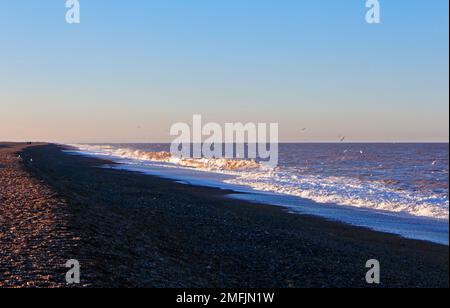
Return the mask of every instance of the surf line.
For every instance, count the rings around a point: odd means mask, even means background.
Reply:
[[[216,158],[235,159],[260,159],[261,165],[271,168],[276,168],[278,164],[279,136],[279,123],[225,123],[224,127],[218,123],[208,123],[203,125],[201,115],[193,115],[192,125],[181,122],[173,124],[170,130],[170,135],[177,137],[171,142],[170,152],[173,157],[184,158],[206,158],[211,159]]]

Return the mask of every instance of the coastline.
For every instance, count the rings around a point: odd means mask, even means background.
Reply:
[[[53,247],[58,260],[79,259],[85,270],[82,274],[82,285],[90,287],[329,287],[368,287],[364,279],[366,271],[365,264],[368,259],[379,259],[382,267],[382,287],[448,287],[448,247],[421,241],[410,240],[387,234],[307,215],[293,215],[279,207],[226,198],[231,191],[180,184],[174,181],[127,171],[98,167],[112,162],[92,158],[65,154],[58,145],[33,145],[20,151],[24,161],[20,166],[35,181],[49,189],[53,198],[60,200],[54,208],[48,209],[51,213],[58,212],[57,223],[64,223],[71,240],[55,239],[58,244]],[[4,255],[9,252],[1,251],[2,263],[8,263]],[[58,269],[50,279],[59,279],[57,273],[65,270]],[[12,187],[19,194],[25,187]],[[29,244],[24,250],[34,250]],[[4,271],[0,269],[0,275],[6,276]],[[50,238],[56,234],[47,234]]]
[[[412,153],[427,149],[422,144],[388,146],[365,144],[354,146],[347,144],[331,145],[321,144],[315,145],[279,144],[279,156],[282,162],[277,169],[253,168],[252,160],[244,160],[245,167],[235,169],[221,159],[183,160],[166,158],[170,144],[75,144],[67,146],[75,147],[65,153],[102,159],[115,162],[114,168],[134,172],[165,178],[189,185],[215,188],[237,192],[227,195],[260,204],[276,205],[287,209],[292,213],[311,215],[377,231],[399,235],[406,238],[428,241],[449,246],[448,203],[448,187],[442,186],[445,181],[445,166],[438,166],[442,172],[428,170],[426,162],[412,161],[395,167],[391,162],[401,158],[382,153]],[[440,158],[446,147],[440,147],[440,150],[430,149],[424,161]],[[421,181],[417,177],[417,169],[414,164],[422,164],[423,178],[433,177],[433,183]],[[325,155],[315,162],[314,157],[321,153]],[[363,158],[359,152],[369,153]]]

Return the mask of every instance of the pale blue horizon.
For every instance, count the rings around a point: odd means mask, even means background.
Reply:
[[[280,126],[280,140],[284,142],[335,142],[342,135],[350,142],[449,142],[449,64],[448,1],[382,1],[382,24],[370,25],[365,22],[365,1],[300,0],[235,0],[219,1],[195,0],[111,1],[99,0],[81,1],[81,25],[66,25],[64,1],[22,1],[0,0],[0,141],[46,141],[63,143],[170,142],[169,129],[176,122],[191,122],[193,114],[202,114],[206,122],[277,122]]]

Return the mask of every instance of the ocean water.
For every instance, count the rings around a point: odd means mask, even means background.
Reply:
[[[83,144],[71,145],[77,148],[77,153],[111,159],[121,164],[118,168],[142,172],[169,178],[188,184],[203,185],[235,190],[247,194],[233,194],[232,197],[267,203],[287,207],[290,212],[317,215],[376,230],[398,234],[410,238],[432,241],[448,245],[449,205],[448,183],[449,163],[449,144],[279,144],[279,164],[277,168],[269,169],[262,166],[258,160],[241,159],[237,160],[215,159],[180,159],[169,156],[170,144]]]

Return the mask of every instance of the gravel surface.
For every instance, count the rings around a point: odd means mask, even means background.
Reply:
[[[25,146],[21,145],[12,145],[8,147],[0,147],[0,287],[59,287],[65,285],[65,269],[64,265],[69,255],[73,254],[78,241],[69,230],[68,221],[67,204],[65,200],[57,195],[48,185],[32,177],[24,170],[23,161],[17,154]]]
[[[448,247],[419,241],[407,240],[396,236],[354,227],[313,217],[289,214],[281,208],[228,199],[225,191],[184,185],[156,177],[99,167],[111,163],[87,157],[69,155],[56,145],[18,146],[9,146],[0,150],[0,215],[2,222],[0,229],[0,286],[62,286],[66,269],[62,265],[68,259],[77,259],[81,262],[82,286],[91,287],[343,287],[369,287],[365,281],[365,262],[370,259],[379,259],[382,269],[382,287],[448,287]],[[23,161],[18,160],[15,152],[20,150]]]

